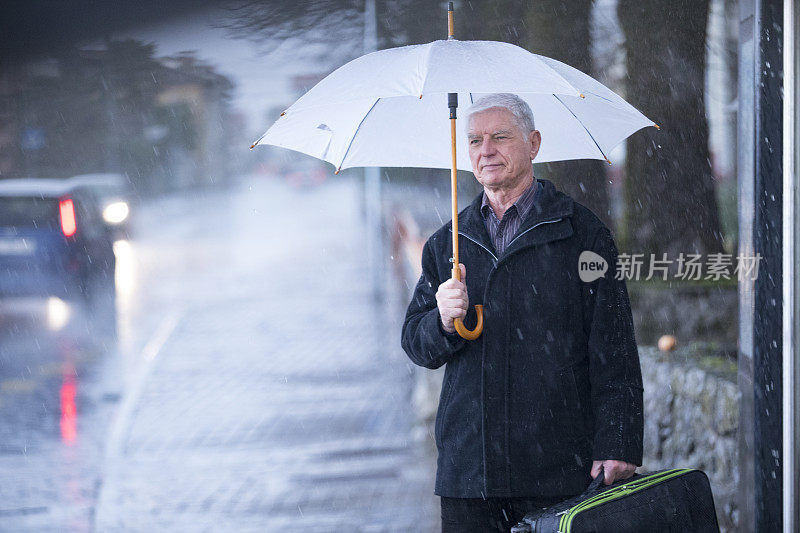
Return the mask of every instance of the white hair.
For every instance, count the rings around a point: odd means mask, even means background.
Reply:
[[[495,93],[481,97],[470,106],[466,112],[466,125],[465,129],[469,130],[470,120],[472,115],[492,108],[505,108],[513,115],[518,126],[525,135],[535,130],[534,116],[530,107],[524,100],[515,94],[509,93]]]

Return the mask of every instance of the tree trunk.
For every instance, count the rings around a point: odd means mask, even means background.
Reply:
[[[681,252],[707,254],[722,251],[722,238],[709,156],[708,127],[705,112],[706,31],[709,7],[708,0],[685,0],[677,3],[671,0],[619,0],[618,15],[626,38],[627,100],[662,127],[661,131],[648,127],[628,139],[625,185],[627,248],[636,253],[655,254],[659,259],[664,252],[673,262]]]

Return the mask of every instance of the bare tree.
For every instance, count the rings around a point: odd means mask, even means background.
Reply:
[[[276,50],[279,46],[296,41],[319,45],[316,52],[316,59],[332,60],[337,63],[352,59],[363,52],[364,0],[298,0],[291,2],[269,0],[245,2],[228,8],[229,17],[220,23],[220,27],[228,29],[232,37],[251,41],[260,45],[265,54]]]

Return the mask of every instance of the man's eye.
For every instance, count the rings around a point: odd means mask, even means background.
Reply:
[[[477,144],[479,141],[476,139],[474,139],[470,141],[470,144]]]

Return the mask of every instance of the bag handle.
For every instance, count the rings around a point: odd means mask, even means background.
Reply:
[[[604,481],[604,471],[601,467],[600,473],[594,478],[586,489],[578,498],[579,500],[583,500],[592,496],[597,493],[601,492],[601,488]]]
[[[602,487],[604,480],[604,472],[601,467],[600,473],[594,478],[592,480],[589,485],[580,496],[579,496],[567,501],[578,503],[583,501],[602,492]],[[511,529],[511,533],[532,533],[533,527],[523,517],[523,520]],[[528,514],[532,516],[538,516],[532,514]],[[563,505],[566,502],[562,502]]]

